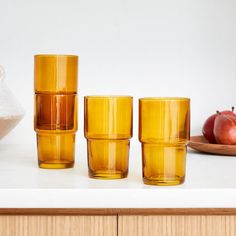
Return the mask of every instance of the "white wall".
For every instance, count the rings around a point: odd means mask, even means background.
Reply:
[[[134,96],[134,140],[137,141],[137,98],[147,96],[187,96],[192,98],[192,134],[197,134],[201,132],[201,126],[205,118],[217,109],[229,108],[236,103],[236,2],[232,0],[101,0],[42,0],[38,1],[30,0],[0,0],[0,64],[4,66],[7,73],[6,82],[22,104],[27,112],[25,117],[16,129],[0,142],[11,143],[35,143],[35,137],[33,129],[33,55],[39,53],[61,53],[78,54],[80,58],[79,89],[80,103],[78,140],[84,142],[83,135],[83,96],[90,94],[128,94]]]

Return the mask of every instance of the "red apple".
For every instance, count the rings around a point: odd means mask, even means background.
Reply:
[[[217,143],[229,145],[236,145],[236,116],[219,113],[216,117],[215,119],[214,130],[213,132]]]
[[[214,128],[215,120],[217,116],[217,112],[216,114],[210,116],[205,122],[202,129],[202,132],[204,136],[209,142],[210,143],[217,143],[215,138],[214,131],[213,132]],[[234,112],[234,108],[233,106],[231,112],[230,110],[226,110],[219,113],[226,115],[231,115],[236,117],[236,114]]]
[[[215,119],[217,115],[218,114],[213,114],[215,115],[212,115],[208,118],[207,119],[204,124],[202,130],[202,132],[204,136],[209,142],[210,143],[216,143],[215,137],[213,131],[214,127]]]

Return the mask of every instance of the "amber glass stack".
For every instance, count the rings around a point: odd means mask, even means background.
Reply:
[[[75,134],[77,130],[77,86],[78,64],[78,57],[73,55],[35,55],[35,73],[34,77],[35,79],[34,83],[35,87],[35,108],[34,127],[37,134],[38,157],[39,167],[52,169],[59,168],[68,168],[73,167],[74,163],[75,147]]]

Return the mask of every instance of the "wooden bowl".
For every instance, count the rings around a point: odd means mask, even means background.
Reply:
[[[211,144],[203,137],[205,136],[192,136],[188,145],[189,147],[198,151],[201,152],[213,154],[224,155],[232,156],[236,156],[236,145],[231,145],[215,144]]]

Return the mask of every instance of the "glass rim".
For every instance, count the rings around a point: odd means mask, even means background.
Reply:
[[[142,97],[144,98],[139,98],[139,101],[190,101],[191,99],[187,97]]]
[[[129,99],[133,99],[133,97],[128,95],[87,95],[83,97],[86,99],[90,99],[88,98],[95,99],[120,99],[118,98],[123,99],[121,98],[125,99],[125,98]]]
[[[35,58],[42,57],[49,58],[50,57],[55,58],[64,57],[79,58],[79,56],[78,55],[68,54],[38,54],[34,55]]]

